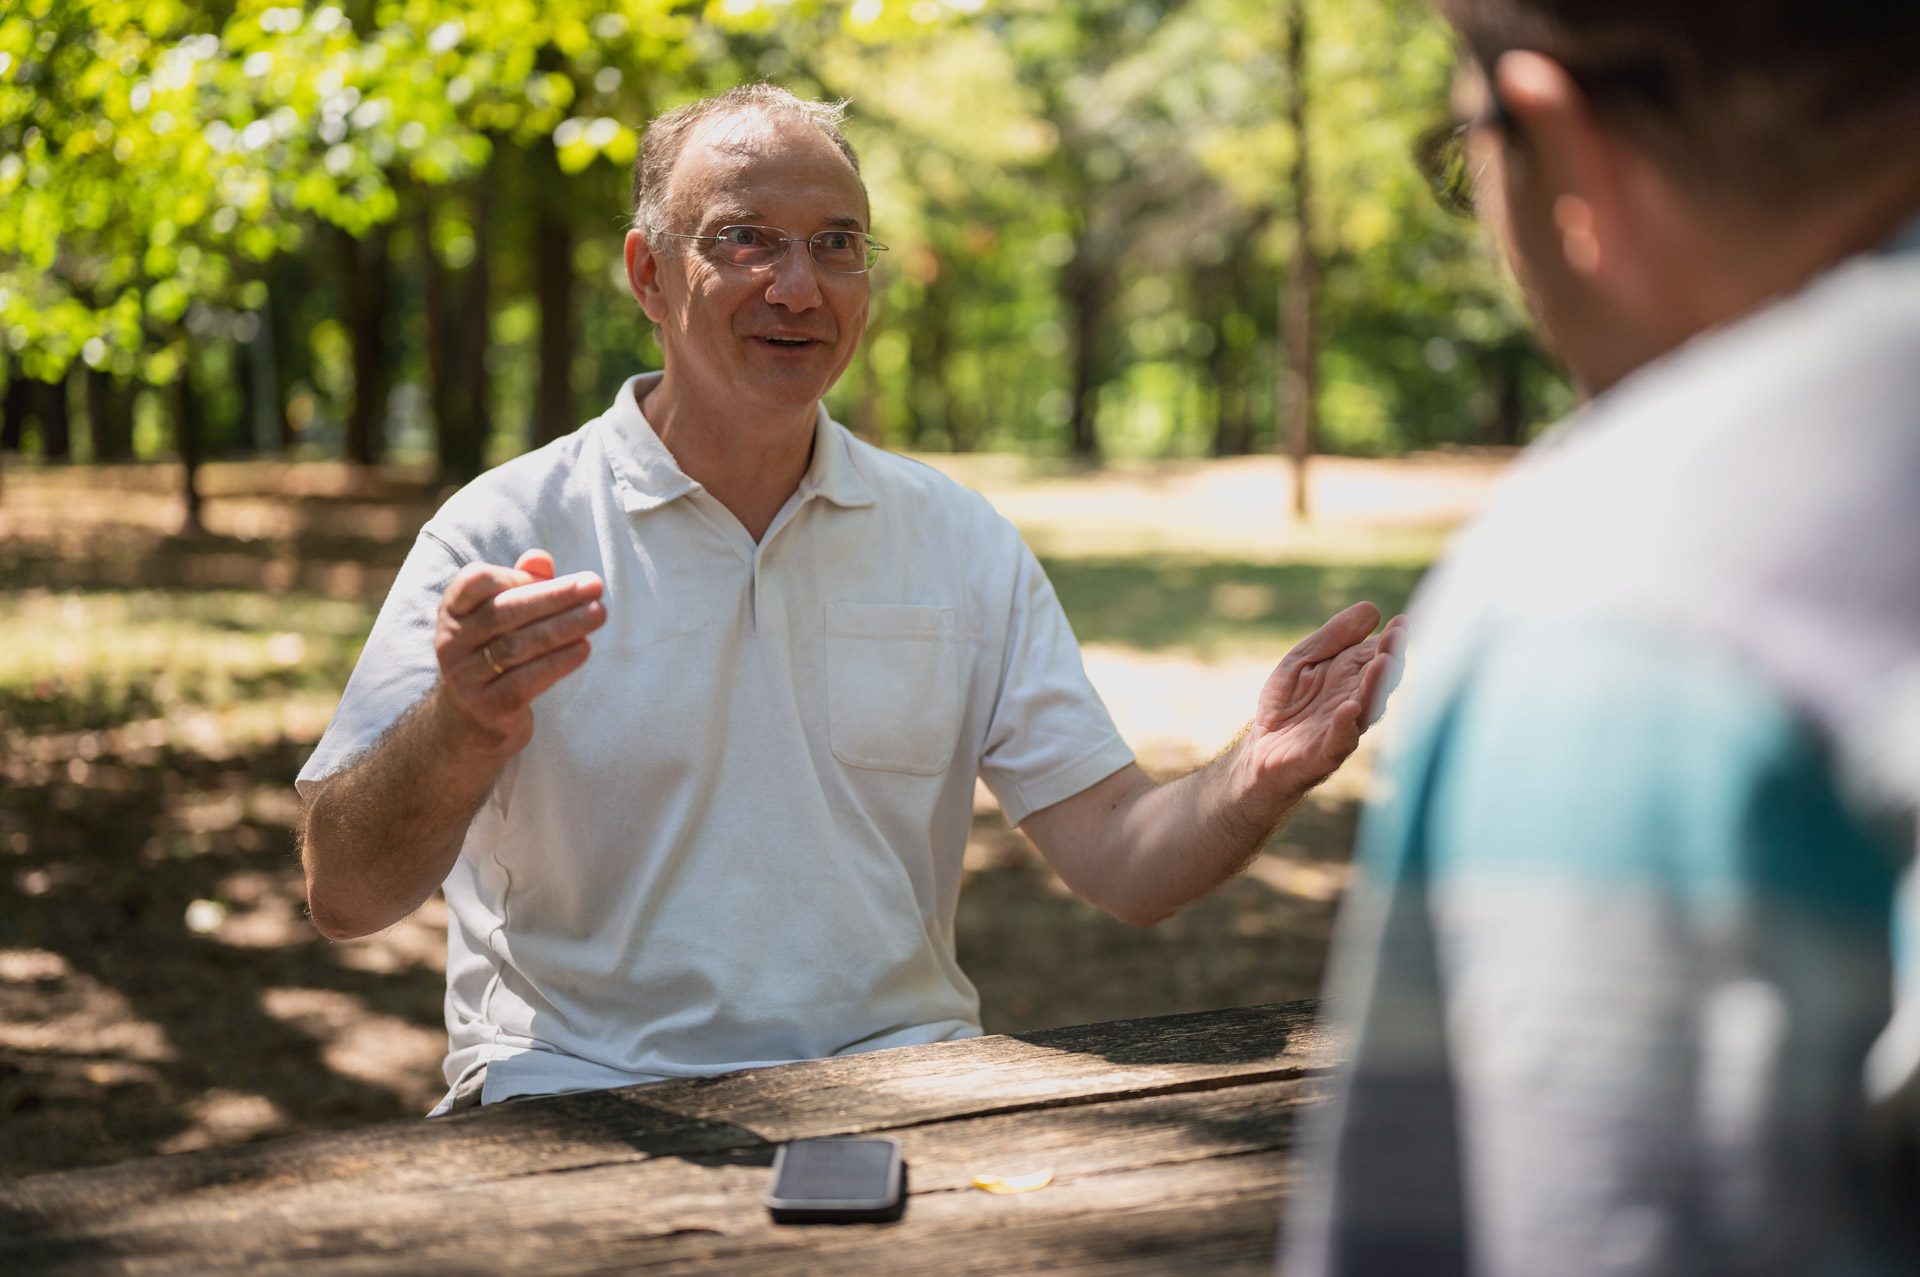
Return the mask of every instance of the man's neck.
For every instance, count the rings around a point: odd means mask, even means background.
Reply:
[[[1900,181],[1876,182],[1824,203],[1819,211],[1798,217],[1761,218],[1729,216],[1700,226],[1698,239],[1690,245],[1692,260],[1710,264],[1694,282],[1690,318],[1697,330],[1726,324],[1804,286],[1813,277],[1847,259],[1882,244],[1920,211],[1920,171]]]
[[[818,414],[818,404],[782,411],[743,410],[737,403],[722,407],[690,394],[685,382],[676,382],[670,368],[641,400],[641,412],[682,471],[697,482],[732,513],[757,544],[799,485],[810,467]]]
[[[1732,324],[1806,285],[1811,279],[1844,260],[1883,243],[1920,213],[1920,170],[1908,170],[1824,200],[1813,210],[1795,215],[1773,215],[1751,206],[1711,208],[1675,226],[1665,256],[1648,269],[1647,304],[1631,325],[1595,389],[1609,385],[1627,373],[1704,332]]]

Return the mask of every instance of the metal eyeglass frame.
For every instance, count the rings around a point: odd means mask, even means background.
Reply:
[[[754,224],[730,224],[719,228],[717,233],[709,235],[669,232],[649,225],[649,233],[697,241],[717,242],[725,238],[726,232],[737,229],[770,232],[776,232],[771,238],[780,245],[779,253],[768,261],[751,264],[727,261],[723,258],[716,258],[723,264],[751,270],[767,269],[784,261],[794,243],[807,243],[809,256],[815,265],[825,272],[840,275],[860,275],[869,273],[877,263],[879,253],[888,251],[888,246],[880,243],[867,232],[843,230],[825,230],[808,237],[786,236],[781,228]],[[831,235],[858,235],[866,241],[866,264],[856,271],[838,270],[822,262],[818,255],[818,240]]]

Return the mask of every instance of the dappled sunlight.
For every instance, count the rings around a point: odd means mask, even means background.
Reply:
[[[428,970],[444,975],[446,968],[446,934],[448,922],[444,898],[438,892],[411,915],[383,931],[367,937],[337,943],[332,946],[333,960],[343,968],[376,974],[389,974],[420,970]],[[304,901],[304,890],[301,884],[298,897]]]
[[[272,1018],[296,1028],[322,1044],[321,1061],[332,1071],[387,1090],[422,1114],[438,1100],[444,1088],[439,1070],[447,1045],[444,1031],[425,1028],[399,1017],[373,1012],[362,998],[338,990],[307,988],[270,988],[260,995],[261,1008]]]
[[[304,915],[304,888],[290,839],[299,808],[291,778],[323,728],[370,616],[364,606],[303,598],[157,592],[25,595],[0,627],[26,658],[0,670],[0,944],[0,1173],[78,1165],[147,1153],[183,1151],[419,1113],[438,1095],[444,922],[405,922],[385,936],[338,947],[321,940]],[[266,989],[312,990],[304,1002],[271,1002]]]
[[[50,1053],[87,1061],[88,1077],[95,1077],[94,1064],[110,1065],[113,1060],[153,1063],[177,1060],[177,1051],[159,1026],[138,1016],[126,998],[90,975],[75,971],[60,954],[38,949],[0,950],[0,995],[6,1001],[6,1017],[0,1021],[0,1046],[23,1052]]]
[[[85,471],[9,470],[0,502],[0,651],[0,1012],[0,1174],[96,1163],[421,1114],[441,1093],[446,910],[438,895],[385,932],[337,945],[319,938],[307,917],[292,833],[300,809],[292,778],[325,728],[392,571],[431,504],[417,483],[330,466],[208,465],[207,537],[169,538],[162,474],[109,469],[96,489]],[[1447,458],[1410,468],[1384,461],[1315,465],[1329,500],[1349,482],[1351,518],[1290,527],[1274,505],[1279,463],[1263,458],[1081,473],[1003,457],[937,459],[1019,521],[1037,546],[1084,648],[1089,675],[1148,771],[1170,777],[1208,760],[1243,730],[1262,682],[1293,642],[1356,597],[1404,607],[1453,507],[1485,485],[1493,463]],[[988,1031],[1014,1031],[1316,995],[1372,750],[1370,743],[1307,802],[1243,876],[1150,930],[1127,927],[1074,897],[979,786],[956,927],[960,962],[977,984]],[[1098,533],[1082,542],[1046,539],[1082,518]],[[1369,504],[1405,500],[1400,524]]]
[[[980,992],[983,1022],[988,1032],[1007,1032],[1317,996],[1358,812],[1351,782],[1339,791],[1316,790],[1243,875],[1152,928],[1131,928],[1074,896],[1022,835],[1009,829],[996,811],[982,811],[974,821],[957,924],[960,962]]]
[[[155,1151],[162,1153],[178,1153],[242,1143],[287,1132],[294,1128],[294,1122],[283,1108],[261,1095],[215,1088],[184,1106],[191,1123],[184,1130],[160,1142]]]
[[[1203,462],[1118,462],[1096,471],[1062,472],[1061,463],[1000,456],[928,454],[918,458],[986,494],[1000,511],[1019,525],[1031,546],[1044,557],[1169,555],[1273,563],[1308,561],[1425,564],[1435,557],[1448,531],[1483,505],[1508,460],[1499,454],[1428,454],[1406,459],[1315,458],[1308,471],[1312,520],[1303,524],[1292,519],[1292,467],[1279,456],[1255,456]]]

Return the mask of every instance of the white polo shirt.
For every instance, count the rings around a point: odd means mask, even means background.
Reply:
[[[862,443],[820,411],[810,470],[757,546],[729,511],[681,471],[638,409],[652,378],[631,379],[608,412],[566,437],[489,472],[459,492],[426,524],[387,598],[326,734],[298,778],[301,791],[349,765],[437,683],[433,625],[442,591],[465,563],[511,564],[529,547],[551,550],[560,573],[591,569],[605,579],[608,616],[587,663],[536,700],[533,740],[503,771],[447,879],[449,1084],[487,1063],[483,1098],[613,1086],[977,1035],[978,995],[955,961],[953,923],[977,774],[1013,821],[1079,792],[1133,761],[1083,670],[1076,642],[1047,579],[1013,527],[982,498],[929,468]]]

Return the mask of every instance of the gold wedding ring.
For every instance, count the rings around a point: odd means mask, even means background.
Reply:
[[[483,645],[479,650],[481,656],[496,675],[504,675],[507,671],[495,660],[490,651],[490,645]]]

